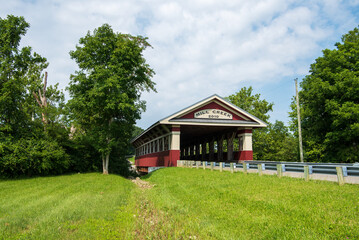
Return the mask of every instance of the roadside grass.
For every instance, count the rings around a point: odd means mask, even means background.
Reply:
[[[284,178],[279,179],[275,176],[260,176],[253,174],[234,173],[181,168],[165,168],[143,178],[156,186],[144,193],[163,220],[160,224],[160,230],[166,225],[168,230],[164,232],[172,239],[182,238],[189,239],[359,239],[359,185],[338,186],[336,182],[314,181],[306,182],[302,179]],[[150,237],[155,235],[156,226],[144,226],[144,230],[150,231]]]
[[[129,180],[116,175],[103,175],[99,173],[79,174],[51,177],[43,177],[19,180],[0,180],[0,239],[210,239],[359,239],[359,185],[339,186],[335,183],[320,181],[305,182],[304,180],[284,177],[279,179],[275,176],[261,176],[250,174],[224,172],[183,168],[164,168],[142,178],[150,183],[152,187],[139,188]]]
[[[111,239],[116,238],[125,239],[130,237],[134,222],[133,214],[135,210],[133,195],[136,186],[129,181],[117,175],[104,175],[97,173],[79,174],[51,177],[43,177],[20,180],[0,180],[0,239]]]

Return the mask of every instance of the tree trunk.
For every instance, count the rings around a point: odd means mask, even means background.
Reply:
[[[34,91],[33,94],[36,100],[42,111],[42,121],[44,125],[44,129],[46,132],[46,126],[48,122],[47,113],[46,115],[47,107],[46,89],[47,87],[47,72],[45,72],[44,85],[42,94],[40,88],[38,91],[38,96]]]
[[[106,153],[106,155],[105,157],[103,153],[102,155],[103,167],[103,174],[108,174],[108,170],[109,162],[110,152]],[[113,119],[112,117],[109,121],[108,125],[110,129],[110,126],[113,120]],[[111,138],[107,137],[107,144],[110,144],[110,139]]]
[[[103,174],[107,175],[108,173],[108,160],[109,154],[106,155],[106,158],[104,154],[102,154],[102,160],[103,170]]]
[[[108,170],[109,160],[110,154],[109,152],[106,156],[105,163],[106,173],[104,174],[108,174]]]

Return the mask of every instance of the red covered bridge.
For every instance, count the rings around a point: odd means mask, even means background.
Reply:
[[[252,143],[252,129],[259,128],[268,126],[264,122],[240,108],[230,103],[217,95],[213,95],[205,99],[167,117],[157,122],[132,140],[132,144],[136,147],[136,158],[135,163],[139,171],[148,172],[148,167],[168,167],[177,165],[177,160],[193,160],[210,161],[237,162],[241,160],[253,160]]]

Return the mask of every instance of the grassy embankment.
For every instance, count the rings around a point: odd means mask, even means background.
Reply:
[[[306,182],[300,179],[286,178],[279,179],[275,176],[259,176],[252,174],[235,173],[179,168],[168,168],[157,171],[144,179],[155,186],[149,189],[139,189],[131,182],[118,176],[103,176],[99,174],[88,174],[7,181],[0,181],[0,238],[31,239],[89,239],[112,239],[117,237],[121,239],[359,239],[359,185],[338,186],[336,183],[315,181]]]

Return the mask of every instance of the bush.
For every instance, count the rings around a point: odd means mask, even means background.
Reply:
[[[102,162],[100,156],[94,148],[90,143],[86,137],[82,136],[75,139],[69,141],[65,147],[66,148],[66,152],[70,155],[71,161],[69,169],[70,172],[82,172],[80,173],[89,172],[98,172],[102,170]]]
[[[55,141],[48,139],[36,139],[33,138],[29,139],[20,139],[16,141],[5,141],[0,144],[0,175],[8,177],[17,177],[23,175],[31,176],[38,175],[60,174],[63,173],[68,169],[70,162],[69,156],[61,146]]]

